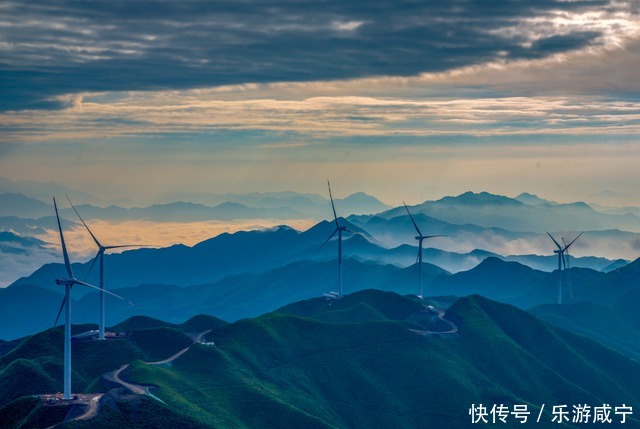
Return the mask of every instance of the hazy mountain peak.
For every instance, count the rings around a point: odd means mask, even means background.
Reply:
[[[477,193],[470,191],[464,193],[457,196],[448,196],[438,200],[438,202],[468,205],[483,205],[487,204],[500,205],[509,205],[513,206],[522,205],[523,203],[514,199],[504,196],[494,194],[484,191]]]
[[[361,192],[357,192],[350,195],[343,199],[336,199],[336,210],[345,215],[352,214],[369,214],[381,212],[390,208],[390,207],[371,195]]]
[[[524,192],[513,198],[525,204],[532,205],[546,205],[544,204],[553,205],[557,205],[558,203],[538,197],[537,195],[526,192]]]
[[[0,194],[0,216],[16,216],[24,218],[38,218],[49,215],[54,212],[50,204],[23,195],[25,194],[8,192]]]
[[[24,246],[39,246],[46,245],[47,243],[36,238],[30,237],[23,237],[10,231],[0,231],[0,243],[13,243]]]
[[[383,204],[380,200],[373,196],[364,192],[360,191],[352,194],[348,196],[341,200],[368,201],[372,201]]]
[[[296,229],[290,226],[283,224],[281,225],[277,225],[270,228],[267,228],[263,230],[266,231],[272,231],[276,232],[285,231],[294,231],[298,232]]]
[[[215,208],[238,209],[236,208],[246,208],[248,207],[240,203],[234,202],[225,202],[215,206]]]
[[[565,206],[570,207],[582,209],[594,210],[586,203],[584,202],[574,202],[572,203],[564,204]]]

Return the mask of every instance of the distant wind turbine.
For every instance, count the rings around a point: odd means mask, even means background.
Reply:
[[[342,231],[350,231],[345,227],[340,225],[336,212],[335,207],[333,200],[329,181],[327,181],[328,185],[329,192],[336,228],[320,247],[324,246],[325,244],[333,238],[336,233],[338,234],[338,273],[339,285],[338,292],[331,292],[327,294],[324,294],[326,297],[334,299],[341,299],[343,295],[342,263]]]
[[[71,319],[70,296],[70,292],[73,285],[77,284],[98,290],[101,290],[97,287],[75,278],[71,266],[63,234],[56,202],[55,197],[53,200],[60,237],[61,244],[64,261],[68,277],[54,279],[57,285],[65,286],[65,295],[53,326],[56,326],[63,309],[65,309],[64,359],[64,383],[63,399],[71,400]],[[105,292],[122,299],[122,297],[107,291]]]
[[[554,253],[558,254],[558,304],[562,304],[562,273],[563,263],[566,268],[565,254],[568,250],[571,245],[584,233],[582,232],[573,240],[567,245],[562,237],[563,245],[560,245],[553,237],[549,232],[547,232],[548,236],[552,239],[554,243],[557,247],[557,250],[554,250]]]
[[[414,237],[418,242],[418,250],[417,259],[419,275],[419,287],[420,292],[418,296],[421,300],[423,297],[422,267],[423,258],[422,254],[423,248],[423,240],[436,237],[441,237],[444,235],[434,235],[426,236],[422,234],[415,221],[407,206],[403,200],[403,204],[406,210],[409,215],[418,235]]]
[[[563,246],[567,249],[563,255],[563,271],[565,271],[564,275],[564,279],[569,290],[569,299],[572,300],[574,299],[570,271],[566,271],[571,268],[569,249],[563,236],[561,240],[563,244]]]
[[[108,250],[121,248],[140,247],[147,247],[144,245],[137,245],[133,244],[105,246],[101,244],[101,243],[92,232],[79,213],[67,195],[65,194],[72,208],[87,230],[98,247],[97,253],[90,267],[89,271],[90,273],[98,259],[100,262],[99,286],[100,292],[100,312],[99,333],[98,340],[105,340],[105,304],[104,271],[104,253]]]

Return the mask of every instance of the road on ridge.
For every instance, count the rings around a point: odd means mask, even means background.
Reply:
[[[150,395],[156,399],[161,400],[148,392],[148,387],[124,381],[121,377],[122,372],[126,370],[131,364],[127,363],[115,370],[103,375],[105,379],[112,381],[126,388],[135,394],[144,395]],[[99,410],[99,402],[103,394],[91,395],[86,402],[87,408],[83,414],[71,420],[88,420],[96,416]],[[202,343],[202,338],[212,330],[208,330],[203,332],[199,333],[192,337],[193,343],[188,347],[163,360],[155,362],[143,362],[149,365],[160,365],[170,363],[174,361],[189,350],[195,344]]]
[[[83,414],[79,416],[73,420],[88,420],[96,416],[98,411],[98,401],[102,398],[103,394],[99,394],[90,398],[87,408]]]
[[[147,394],[147,387],[144,386],[126,382],[119,376],[123,371],[129,367],[129,364],[127,363],[111,373],[104,374],[106,378],[115,382],[129,389],[134,393],[143,395]],[[143,362],[148,365],[161,365],[173,362],[174,361],[188,351],[194,344],[201,343],[204,336],[205,335],[212,331],[208,330],[197,334],[193,338],[193,342],[190,346],[183,349],[171,356],[163,360],[154,362]]]
[[[447,331],[442,331],[418,330],[410,329],[410,331],[420,335],[443,334],[458,334],[458,327],[452,322],[444,318],[445,312],[443,309],[434,309],[436,312],[436,317],[445,323],[449,325],[451,329]],[[424,306],[426,311],[431,311],[428,306]]]

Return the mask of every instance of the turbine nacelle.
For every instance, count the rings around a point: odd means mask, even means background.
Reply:
[[[329,293],[324,293],[323,296],[324,297],[330,300],[337,300],[342,299],[342,297],[339,293],[334,291],[330,291]]]
[[[77,280],[74,278],[56,278],[55,281],[56,285],[63,286],[68,286],[66,285],[73,286],[73,284],[77,283]]]

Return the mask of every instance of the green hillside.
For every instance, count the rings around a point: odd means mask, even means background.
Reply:
[[[191,345],[192,341],[182,332],[174,328],[163,327],[152,329],[144,329],[132,331],[128,339],[132,343],[145,353],[146,360],[153,361],[164,359]]]
[[[68,410],[66,407],[44,407],[41,400],[34,396],[23,396],[0,408],[0,422],[2,422],[2,427],[6,429],[23,429],[46,428],[50,427],[59,422],[63,421],[67,414]]]
[[[517,308],[493,302],[478,296],[459,299],[447,312],[460,328],[460,338],[447,340],[418,336],[396,322],[329,323],[277,313],[240,321],[217,329],[210,336],[217,346],[198,345],[178,359],[171,369],[150,367],[140,363],[134,364],[130,375],[134,381],[160,386],[156,393],[170,408],[198,421],[217,427],[426,427],[463,427],[469,423],[468,410],[471,404],[528,404],[533,415],[542,404],[630,404],[639,401],[640,364],[586,339],[550,326]],[[551,415],[545,414],[539,427],[551,427]],[[306,303],[307,309],[312,315],[314,303]]]
[[[54,392],[58,388],[59,382],[53,378],[58,372],[62,375],[62,365],[58,364],[49,358],[43,358],[39,360],[16,359],[0,371],[0,407],[15,399],[33,394],[37,392]]]
[[[532,308],[530,312],[545,321],[578,334],[586,336],[603,344],[640,362],[640,314],[637,309],[640,304],[640,287],[623,296],[620,302],[613,304],[586,302],[579,302],[567,305],[545,305]]]
[[[299,302],[282,307],[274,312],[336,323],[353,323],[367,321],[400,320],[404,320],[413,313],[423,310],[424,306],[416,300],[405,298],[395,293],[375,290],[365,290],[350,294],[339,300],[329,300],[325,298],[315,298]]]
[[[213,316],[205,315],[197,315],[192,317],[183,323],[178,326],[181,331],[187,333],[199,333],[204,332],[208,330],[214,329],[229,323]]]
[[[110,328],[109,331],[118,332],[125,332],[156,328],[174,328],[186,333],[198,333],[229,323],[216,317],[208,315],[197,315],[192,317],[180,324],[174,324],[150,317],[141,315],[133,316]]]
[[[12,351],[0,359],[0,406],[25,395],[62,392],[63,366],[63,332],[57,328],[49,341],[49,333],[45,332],[28,338]],[[125,339],[103,341],[72,341],[72,381],[75,392],[82,392],[96,379],[126,363],[136,359],[147,359],[149,354]]]
[[[102,375],[134,360],[154,361],[166,358],[189,346],[192,342],[185,334],[174,328],[161,327],[148,329],[133,330],[127,338],[112,339],[105,341],[72,341],[72,380],[74,392],[82,392],[88,389],[92,391],[101,391],[101,383],[96,382]],[[0,358],[0,407],[22,396],[45,393],[62,392],[63,361],[63,330],[57,327],[50,336],[50,330],[27,338],[12,350]],[[73,327],[72,333],[84,332],[95,326],[89,325],[78,325]]]
[[[108,329],[109,331],[116,332],[126,332],[136,330],[156,328],[167,327],[174,327],[174,325],[170,323],[161,320],[146,316],[142,315],[137,315],[131,317],[116,325]]]
[[[640,402],[640,364],[593,341],[552,326],[519,309],[475,295],[456,300],[444,316],[459,327],[459,336],[447,339],[419,335],[407,329],[407,318],[425,312],[425,303],[389,292],[365,290],[339,300],[313,299],[289,305],[273,313],[215,327],[206,337],[215,344],[196,344],[168,367],[146,365],[143,360],[182,348],[190,340],[177,329],[165,326],[136,330],[126,339],[74,343],[74,371],[74,386],[87,386],[102,373],[130,363],[124,379],[139,384],[155,386],[154,393],[163,403],[150,397],[129,394],[123,389],[110,390],[101,401],[101,411],[93,420],[67,422],[62,428],[150,427],[157,428],[345,428],[386,427],[390,428],[463,427],[470,426],[469,408],[474,404],[528,405],[533,420],[544,403],[546,407],[538,427],[555,427],[549,409],[556,404],[622,405]],[[0,369],[0,415],[8,428],[45,427],[40,421],[50,422],[54,411],[23,395],[55,388],[61,377],[60,353],[45,354],[44,333],[28,339],[4,357]],[[217,319],[199,318],[185,322],[184,326],[207,327]],[[55,331],[52,350],[57,350],[62,332]],[[109,387],[92,382],[91,389]],[[628,427],[640,424],[636,417]],[[514,419],[507,427],[516,427]]]

